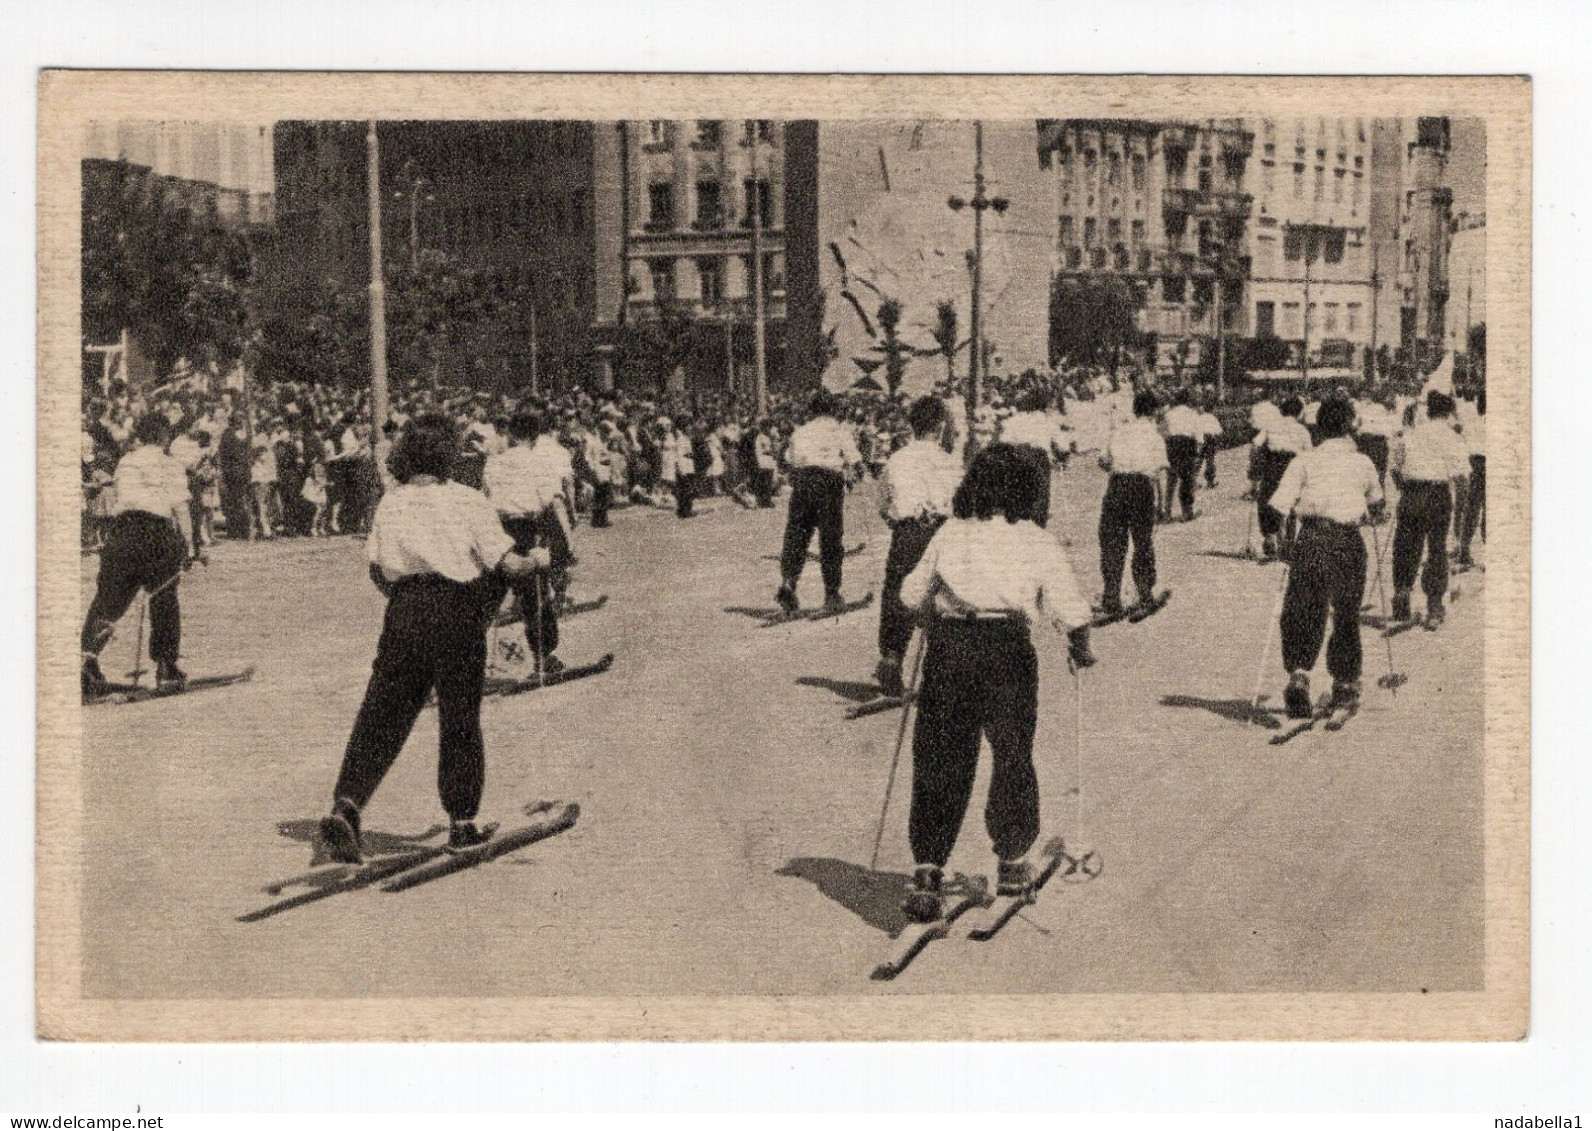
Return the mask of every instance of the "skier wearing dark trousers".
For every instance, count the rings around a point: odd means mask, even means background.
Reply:
[[[116,508],[101,554],[96,591],[80,634],[82,695],[89,697],[101,693],[109,686],[97,659],[140,589],[147,591],[150,622],[149,657],[155,662],[157,687],[181,687],[186,677],[178,666],[181,634],[178,577],[198,556],[190,556],[188,476],[183,463],[165,452],[171,428],[163,415],[151,412],[137,420],[134,430],[135,447],[120,459],[114,475]]]
[[[1479,527],[1484,543],[1486,539],[1485,521],[1486,464],[1485,437],[1486,394],[1484,388],[1476,395],[1474,413],[1465,422],[1463,435],[1470,453],[1471,472],[1464,519],[1460,537],[1458,564],[1468,567],[1473,564],[1471,549],[1474,536]]]
[[[567,451],[543,433],[543,420],[534,413],[522,413],[510,418],[507,435],[510,447],[487,460],[482,484],[512,542],[515,553],[523,555],[538,547],[547,548],[551,567],[547,573],[513,579],[507,587],[516,595],[528,646],[542,675],[558,672],[563,666],[554,654],[560,643],[558,616],[559,597],[557,579],[567,574],[571,554],[561,510],[567,506],[568,478]]]
[[[1309,678],[1321,649],[1330,613],[1333,631],[1327,646],[1327,668],[1333,680],[1333,707],[1351,708],[1358,704],[1362,663],[1359,611],[1367,580],[1367,551],[1359,527],[1385,505],[1375,468],[1350,437],[1356,409],[1348,399],[1334,397],[1322,404],[1316,421],[1321,444],[1291,461],[1269,503],[1275,511],[1297,518],[1299,531],[1294,547],[1281,616],[1282,659],[1290,677],[1284,698],[1290,717],[1307,718],[1312,712]]]
[[[1051,482],[1053,466],[1068,454],[1071,441],[1060,431],[1055,419],[1046,411],[1050,399],[1044,392],[1035,390],[1026,394],[1018,401],[1018,411],[1000,423],[1000,440],[1014,446],[1029,466],[1038,500],[1034,520],[1040,527],[1048,527],[1051,510]]]
[[[1213,402],[1207,395],[1201,406],[1199,414],[1201,437],[1201,457],[1203,461],[1205,485],[1207,489],[1215,489],[1217,485],[1216,457],[1223,434],[1223,426],[1220,420],[1211,410]]]
[[[754,491],[758,507],[770,510],[774,505],[775,478],[776,464],[770,422],[764,420],[759,422],[752,440],[752,455],[751,464],[755,469],[753,476]]]
[[[1378,473],[1379,484],[1385,489],[1391,438],[1398,433],[1398,420],[1393,408],[1393,396],[1390,390],[1384,390],[1359,402],[1355,438],[1358,449],[1371,460]]]
[[[782,583],[775,597],[788,614],[800,609],[797,588],[814,530],[818,531],[820,560],[827,608],[843,606],[841,594],[843,562],[843,511],[846,488],[856,479],[862,460],[851,431],[836,418],[836,399],[824,389],[814,394],[809,422],[794,430],[785,455],[791,470],[792,491],[781,557]]]
[[[1195,484],[1199,468],[1203,428],[1198,411],[1192,407],[1190,392],[1184,387],[1175,393],[1172,406],[1165,415],[1166,448],[1170,474],[1163,518],[1170,521],[1173,495],[1177,498],[1183,522],[1193,521]]]
[[[961,463],[943,450],[940,442],[946,419],[943,401],[930,395],[915,400],[907,416],[915,438],[886,461],[880,483],[880,512],[892,531],[885,567],[878,634],[879,662],[875,675],[885,695],[902,695],[902,662],[914,623],[900,600],[901,583],[916,566],[934,534],[951,513],[954,494],[962,479]]]
[[[1289,464],[1297,455],[1310,449],[1311,443],[1309,432],[1300,419],[1304,407],[1299,397],[1289,397],[1279,408],[1277,413],[1267,419],[1265,427],[1255,438],[1257,476],[1256,495],[1259,527],[1263,538],[1262,561],[1288,556],[1292,523],[1285,523],[1285,517],[1268,505]]]
[[[1098,531],[1103,589],[1100,612],[1113,615],[1121,611],[1121,584],[1130,538],[1133,546],[1132,573],[1141,606],[1149,606],[1154,601],[1157,572],[1153,541],[1159,477],[1168,465],[1166,444],[1154,420],[1159,405],[1153,392],[1142,391],[1133,396],[1134,419],[1114,430],[1099,463],[1110,475],[1102,503]]]
[[[1453,426],[1454,400],[1448,395],[1432,389],[1427,394],[1425,419],[1408,428],[1394,448],[1389,468],[1401,493],[1397,508],[1393,548],[1393,620],[1408,621],[1412,616],[1410,600],[1418,572],[1427,601],[1426,628],[1436,629],[1445,618],[1444,603],[1448,581],[1448,532],[1451,521],[1454,491],[1459,482],[1468,479],[1471,471],[1469,452]],[[1426,563],[1422,571],[1423,549]]]
[[[997,892],[1020,897],[1032,889],[1034,871],[1026,858],[1040,831],[1038,784],[1032,758],[1038,704],[1038,663],[1030,629],[1047,626],[1069,636],[1070,660],[1079,667],[1094,663],[1088,640],[1090,613],[1060,542],[1030,520],[1038,504],[1024,457],[1010,445],[996,442],[978,453],[955,497],[954,516],[935,534],[916,569],[902,582],[902,602],[926,617],[927,646],[912,745],[913,773],[909,837],[916,868],[904,910],[913,921],[932,922],[943,916],[942,877],[965,816],[976,774],[981,738],[988,738],[993,758],[985,820],[998,859]]]
[[[484,786],[485,758],[480,718],[486,659],[486,627],[503,593],[503,578],[519,579],[547,569],[551,559],[545,548],[518,555],[491,502],[478,491],[446,480],[458,452],[459,437],[452,420],[434,413],[415,418],[392,455],[393,472],[401,485],[381,499],[366,543],[371,579],[389,599],[372,673],[348,742],[334,791],[333,810],[320,824],[320,836],[333,860],[356,864],[362,860],[361,814],[404,745],[429,693],[435,688],[439,722],[439,795],[451,821],[449,848],[455,850],[486,842],[496,826],[478,827],[475,822]]]

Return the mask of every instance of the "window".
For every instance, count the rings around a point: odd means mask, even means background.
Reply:
[[[1275,303],[1270,301],[1256,302],[1255,313],[1255,331],[1256,337],[1267,338],[1275,336]]]
[[[1199,277],[1194,279],[1192,293],[1193,300],[1196,305],[1207,306],[1214,302],[1214,290],[1212,278],[1206,277]]]
[[[696,125],[696,138],[694,144],[699,148],[713,149],[720,147],[722,139],[722,126],[720,122],[711,120],[697,120]]]
[[[1296,162],[1293,166],[1293,195],[1294,199],[1302,199],[1303,194],[1304,172],[1304,165]]]
[[[1180,304],[1185,301],[1185,279],[1181,276],[1164,276],[1163,281],[1163,300],[1168,303]]]
[[[1138,268],[1141,273],[1147,273],[1151,270],[1152,264],[1152,252],[1147,248],[1141,248],[1138,253]]]
[[[1275,192],[1275,164],[1269,160],[1262,163],[1262,176],[1264,192],[1268,198]]]
[[[1077,269],[1081,266],[1082,260],[1082,249],[1078,247],[1074,246],[1067,249],[1066,260],[1068,268],[1073,269]]]
[[[1359,331],[1362,308],[1362,303],[1347,303],[1346,308],[1346,334],[1354,335]]]
[[[1116,271],[1127,271],[1130,267],[1130,254],[1127,248],[1119,244],[1116,248],[1114,254],[1114,263]]]
[[[668,142],[668,129],[669,123],[665,120],[648,120],[646,131],[646,144],[650,146],[666,146]]]
[[[1107,222],[1108,240],[1113,244],[1120,243],[1122,235],[1122,227],[1120,219],[1112,218]]]
[[[1109,154],[1108,177],[1108,184],[1112,186],[1119,185],[1121,178],[1121,154],[1114,151]]]
[[[1356,174],[1352,183],[1352,187],[1351,202],[1353,211],[1357,214],[1362,198],[1362,180],[1359,174]]]
[[[1092,217],[1087,217],[1084,223],[1084,241],[1085,245],[1093,245],[1096,239],[1097,233],[1097,223],[1096,219]]]
[[[703,229],[720,229],[723,225],[720,185],[717,181],[701,181],[696,184],[697,200],[696,227]]]
[[[647,228],[655,230],[667,230],[674,227],[674,209],[672,185],[666,182],[649,184],[649,214]]]
[[[1341,168],[1335,170],[1333,186],[1333,199],[1334,203],[1341,203],[1343,199],[1343,183],[1345,171]]]
[[[1180,183],[1186,169],[1186,151],[1179,149],[1169,149],[1165,150],[1167,175],[1175,183]]]
[[[1213,184],[1211,171],[1207,169],[1201,169],[1198,175],[1198,185],[1200,193],[1208,193],[1212,190]]]
[[[1097,247],[1092,250],[1091,255],[1091,266],[1095,269],[1102,269],[1106,266],[1107,254],[1106,249],[1102,247]]]
[[[1340,303],[1329,302],[1325,304],[1325,314],[1323,326],[1324,335],[1335,336],[1337,332],[1340,309]]]
[[[676,294],[673,261],[669,259],[655,259],[648,262],[652,286],[653,298],[655,303],[666,303],[674,301]]]
[[[1146,183],[1146,162],[1143,154],[1134,154],[1131,163],[1131,181],[1133,189],[1137,191],[1143,191]]]
[[[768,180],[746,178],[743,184],[744,200],[744,226],[750,229],[754,216],[760,216],[762,221],[761,227],[766,230],[770,225],[772,213],[770,203],[770,186]]]
[[[771,143],[774,139],[774,120],[756,120],[754,128],[755,136],[758,142]]]
[[[1296,302],[1284,302],[1283,306],[1282,331],[1282,336],[1291,339],[1302,337],[1302,330],[1300,304]]]
[[[723,289],[721,264],[717,258],[704,257],[697,260],[696,265],[699,277],[699,292],[702,305],[709,308],[718,306],[723,301]]]
[[[1315,170],[1313,194],[1313,200],[1319,202],[1323,200],[1324,192],[1324,168],[1318,165]]]
[[[1074,221],[1072,216],[1062,216],[1060,222],[1060,241],[1063,246],[1071,246],[1074,241]]]
[[[1131,224],[1131,238],[1132,242],[1135,246],[1139,246],[1143,244],[1145,236],[1145,225],[1143,220],[1134,220]]]

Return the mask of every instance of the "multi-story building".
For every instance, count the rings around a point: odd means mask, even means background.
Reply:
[[[1373,200],[1374,124],[1369,118],[1256,119],[1251,125],[1261,145],[1252,186],[1257,207],[1251,230],[1253,334],[1258,338],[1279,338],[1288,345],[1291,363],[1337,372],[1358,366],[1374,338],[1375,297],[1372,225]]]
[[[1254,138],[1240,120],[1158,121],[1135,119],[1065,119],[1038,122],[1040,168],[1052,170],[1051,202],[1056,234],[1056,273],[1058,277],[1113,275],[1128,279],[1144,297],[1140,327],[1155,334],[1163,363],[1186,341],[1195,346],[1183,355],[1198,360],[1199,344],[1216,336],[1219,315],[1227,334],[1243,334],[1247,325],[1245,237],[1252,207],[1245,181]]]
[[[683,317],[695,324],[691,348],[671,378],[694,388],[749,389],[753,365],[753,245],[760,256],[769,373],[778,373],[785,317],[785,123],[772,120],[655,120],[597,124],[594,157],[599,197],[596,222],[602,247],[595,317],[598,338],[612,338],[621,323],[646,323]]]
[[[1444,117],[1378,119],[1376,126],[1375,247],[1379,287],[1378,336],[1392,348],[1401,348],[1416,362],[1447,345],[1449,282],[1448,246],[1451,233],[1452,193],[1446,181],[1450,143],[1450,122]]]
[[[427,251],[443,251],[454,262],[489,271],[524,298],[524,306],[461,349],[443,351],[437,362],[450,378],[468,381],[492,380],[555,389],[592,381],[596,363],[590,339],[596,293],[597,229],[594,212],[594,124],[577,120],[381,122],[378,126],[382,194],[382,246],[388,271],[405,262],[420,263]],[[274,301],[289,303],[330,280],[364,282],[369,272],[367,124],[363,122],[283,121],[276,129],[278,253],[266,288]]]
[[[1448,272],[1453,293],[1449,302],[1445,342],[1449,348],[1461,353],[1468,352],[1470,329],[1486,324],[1486,215],[1461,212],[1453,218],[1448,255]]]
[[[172,197],[188,207],[202,209],[228,227],[263,227],[274,220],[273,129],[270,124],[241,124],[125,121],[89,123],[84,136],[84,162],[125,162],[146,171]]]

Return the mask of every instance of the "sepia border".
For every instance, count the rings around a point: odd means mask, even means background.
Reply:
[[[1531,90],[1525,77],[1369,77],[564,75],[223,72],[44,71],[38,86],[38,558],[37,1033],[58,1040],[654,1040],[1135,1039],[1510,1040],[1526,1035],[1529,997],[1530,377]],[[1485,608],[1485,990],[1465,993],[1137,994],[694,997],[332,1000],[101,1000],[82,996],[82,725],[74,639],[81,619],[79,531],[79,218],[81,125],[96,118],[165,120],[577,118],[757,116],[784,118],[956,118],[1285,116],[1299,114],[1475,116],[1487,120],[1487,302],[1491,401],[1489,493],[1493,502]]]

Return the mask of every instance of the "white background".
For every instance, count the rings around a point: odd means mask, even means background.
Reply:
[[[1588,368],[1577,345],[1587,336],[1588,107],[1592,21],[1576,3],[1473,3],[1457,0],[1198,3],[1016,2],[721,2],[540,3],[476,0],[257,3],[25,0],[0,6],[0,496],[8,553],[0,563],[0,710],[7,740],[0,755],[0,916],[0,1110],[20,1113],[234,1111],[788,1110],[1465,1111],[1498,1115],[1592,1112],[1589,978],[1592,831],[1583,820],[1592,760],[1583,707],[1589,687],[1585,568],[1592,535],[1585,455],[1592,415]],[[1530,1040],[1510,1046],[1057,1045],[1053,1046],[48,1046],[32,1040],[34,516],[34,152],[37,68],[80,67],[283,69],[1392,73],[1525,73],[1535,78],[1534,515],[1533,1021]]]

